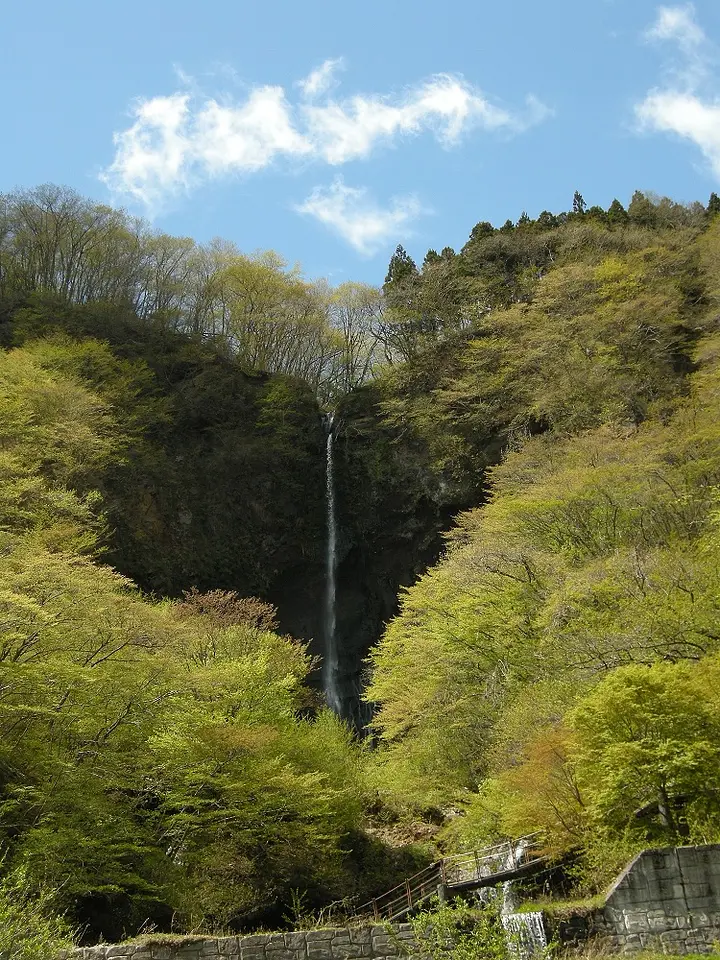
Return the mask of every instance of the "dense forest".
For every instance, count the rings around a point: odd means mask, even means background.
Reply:
[[[205,246],[162,234],[130,216],[50,186],[0,197],[0,618],[0,926],[45,932],[49,951],[72,929],[86,942],[134,935],[139,930],[242,930],[291,924],[300,910],[360,901],[388,887],[435,850],[405,842],[431,824],[436,846],[449,851],[542,829],[548,851],[570,865],[578,891],[594,892],[637,850],[652,843],[720,840],[720,632],[720,200],[686,205],[636,192],[628,206],[588,207],[578,192],[569,212],[475,226],[462,250],[429,251],[420,267],[398,246],[382,287],[311,282],[273,253],[244,254],[222,241]],[[318,686],[325,549],[326,411],[334,411],[339,529],[337,611],[343,717],[324,707]]]

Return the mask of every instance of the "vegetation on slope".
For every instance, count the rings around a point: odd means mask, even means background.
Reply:
[[[309,907],[389,887],[404,863],[360,831],[373,792],[402,817],[433,808],[463,810],[445,830],[445,842],[465,845],[543,828],[552,851],[579,853],[586,875],[599,882],[632,851],[650,842],[716,838],[720,832],[717,731],[720,473],[719,204],[683,206],[636,195],[628,208],[587,209],[578,194],[573,212],[495,228],[479,223],[461,253],[430,251],[420,271],[401,248],[391,262],[383,296],[354,284],[337,292],[306,281],[271,256],[247,257],[220,243],[204,249],[53,188],[3,199],[0,247],[0,473],[0,779],[1,909],[14,917],[19,903],[43,917],[49,903],[90,938],[116,939],[150,923],[161,929],[237,929],[280,922],[294,901]],[[433,556],[435,535],[450,511],[470,506],[448,537],[446,556],[411,588],[371,659],[377,751],[362,750],[306,685],[314,660],[305,646],[280,633],[268,597],[312,567],[322,570],[324,469],[320,403],[339,404],[338,497],[343,527],[341,551],[362,544],[352,575],[377,565],[384,610],[391,610],[393,587]],[[51,918],[46,940],[64,936]]]
[[[280,633],[273,608],[247,595],[271,592],[281,578],[321,558],[324,545],[324,463],[316,386],[298,370],[268,363],[254,371],[228,340],[188,328],[191,276],[169,281],[157,259],[173,240],[142,232],[129,238],[127,219],[51,188],[5,199],[0,266],[4,350],[0,364],[0,837],[9,917],[24,909],[33,924],[51,902],[87,940],[133,935],[142,925],[179,930],[245,929],[263,923],[280,923],[302,889],[307,907],[384,887],[382,846],[358,832],[365,794],[359,749],[342,723],[325,711],[306,683],[315,663],[305,646]],[[257,269],[278,288],[301,281],[264,260]],[[112,223],[139,259],[128,266],[113,243]],[[165,282],[177,299],[160,306]],[[226,269],[255,268],[241,258]],[[123,273],[116,287],[108,286],[113,270]]]
[[[448,828],[448,839],[465,844],[543,829],[554,852],[580,851],[590,881],[601,884],[631,852],[650,843],[716,839],[720,833],[720,784],[717,780],[718,546],[720,459],[720,383],[717,282],[720,223],[613,227],[584,220],[561,228],[552,263],[520,301],[487,312],[455,351],[449,374],[441,374],[430,391],[388,391],[387,416],[413,420],[449,476],[459,463],[482,469],[486,435],[504,443],[502,462],[488,470],[489,502],[458,519],[444,559],[405,594],[400,611],[371,657],[373,674],[367,697],[379,704],[375,724],[382,746],[374,762],[386,797],[400,807],[461,806],[466,812]],[[415,365],[410,361],[400,374],[411,384]]]
[[[153,602],[143,597],[130,581],[97,562],[96,546],[103,530],[95,496],[76,493],[67,480],[93,471],[104,456],[114,455],[112,414],[103,400],[66,374],[46,372],[32,349],[5,353],[0,363],[3,465],[0,567],[2,621],[0,727],[2,786],[1,827],[6,869],[21,869],[30,884],[59,890],[60,904],[97,935],[116,938],[148,919],[166,926],[174,914],[182,928],[236,922],[280,909],[294,887],[308,888],[323,900],[352,888],[342,841],[357,826],[362,800],[357,754],[346,729],[329,713],[306,719],[313,698],[303,683],[313,662],[302,645],[274,633],[274,611],[266,604],[239,599],[234,593],[188,594],[184,600]]]

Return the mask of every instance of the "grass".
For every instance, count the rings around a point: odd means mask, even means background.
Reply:
[[[562,900],[540,897],[534,900],[522,903],[514,912],[520,913],[542,911],[553,917],[561,918],[572,913],[587,913],[603,906],[605,899],[604,895],[600,894],[592,897],[570,900]]]

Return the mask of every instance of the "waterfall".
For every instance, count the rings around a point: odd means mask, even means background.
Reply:
[[[514,870],[522,861],[528,846],[527,840],[523,838],[517,844],[514,848],[510,847],[508,854],[501,867],[505,870]],[[502,888],[502,902],[501,913],[504,915],[512,914],[518,905],[514,885],[514,881],[510,880],[503,883]]]
[[[502,916],[501,920],[508,942],[509,952],[520,960],[528,960],[542,954],[548,946],[547,936],[542,912],[530,912],[514,913]]]
[[[337,714],[341,714],[341,703],[337,684],[338,662],[336,639],[336,594],[337,536],[334,467],[334,417],[330,413],[325,419],[326,434],[326,506],[327,528],[326,565],[326,582],[324,624],[325,655],[323,665],[323,687],[327,703]]]
[[[508,880],[502,886],[501,922],[505,932],[509,953],[519,960],[529,960],[543,954],[548,945],[544,921],[542,912],[515,912],[519,904],[514,886],[516,881]],[[503,869],[514,869],[521,864],[528,848],[528,839],[521,839],[515,847],[511,847],[503,865]]]

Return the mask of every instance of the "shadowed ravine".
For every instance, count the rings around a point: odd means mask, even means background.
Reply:
[[[323,689],[327,703],[336,713],[341,714],[341,701],[337,683],[338,665],[338,656],[336,640],[336,577],[337,555],[337,529],[335,495],[334,460],[334,417],[329,413],[325,419],[326,435],[326,506],[327,528],[326,563],[326,583],[324,629]]]

